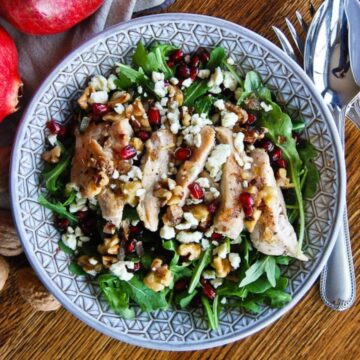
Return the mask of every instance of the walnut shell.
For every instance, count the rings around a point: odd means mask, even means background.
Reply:
[[[9,266],[7,262],[4,257],[0,256],[0,291],[2,290],[7,280],[9,273]]]
[[[0,210],[0,255],[11,257],[9,256],[16,256],[22,253],[23,251],[22,247],[13,223],[10,211]]]
[[[59,309],[61,305],[47,290],[38,279],[35,274],[31,268],[22,268],[17,271],[16,275],[16,279],[19,291],[21,295],[35,310],[42,311],[53,311]]]

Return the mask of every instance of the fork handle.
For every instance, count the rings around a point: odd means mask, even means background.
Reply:
[[[328,307],[334,310],[341,311],[345,310],[351,307],[355,300],[356,287],[353,260],[352,258],[351,245],[346,205],[345,205],[342,224],[334,247],[327,264],[321,274],[320,281],[320,294],[323,301]],[[339,131],[342,145],[344,145],[345,111],[339,110],[333,110],[334,119]]]

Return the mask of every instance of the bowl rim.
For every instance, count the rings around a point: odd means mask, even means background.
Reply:
[[[303,70],[294,60],[284,54],[281,49],[265,38],[251,30],[230,21],[211,16],[197,14],[179,13],[167,13],[144,16],[111,26],[100,32],[90,37],[79,46],[75,48],[57,64],[39,86],[27,107],[18,125],[12,151],[9,182],[11,209],[16,228],[28,261],[43,284],[71,314],[92,328],[108,336],[130,344],[156,350],[179,351],[189,351],[207,349],[220,346],[240,340],[253,334],[273,323],[295,306],[315,282],[326,263],[334,246],[340,227],[345,202],[346,176],[343,151],[338,132],[333,121],[331,120],[332,116],[321,96]],[[52,281],[48,281],[48,275],[35,259],[29,244],[25,240],[24,231],[19,214],[19,205],[17,201],[16,170],[19,159],[19,153],[18,148],[26,130],[28,117],[33,111],[39,100],[40,96],[63,67],[81,51],[104,38],[118,31],[125,30],[130,27],[145,25],[158,21],[171,22],[184,20],[202,24],[214,25],[235,33],[247,36],[271,52],[294,73],[301,75],[302,79],[324,116],[333,140],[335,149],[334,154],[337,160],[339,181],[335,213],[331,238],[324,248],[319,262],[317,266],[304,282],[301,288],[289,303],[269,316],[239,334],[230,334],[219,339],[207,339],[199,343],[181,343],[177,345],[163,341],[156,341],[120,333],[115,333],[103,323],[98,322],[85,311],[76,307]]]

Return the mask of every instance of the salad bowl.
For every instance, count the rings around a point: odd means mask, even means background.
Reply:
[[[30,104],[19,127],[14,147],[11,168],[11,199],[14,218],[25,252],[32,266],[44,284],[71,313],[95,329],[122,341],[149,348],[167,350],[195,350],[218,346],[246,337],[267,326],[293,307],[315,282],[330,254],[335,241],[343,209],[345,193],[345,176],[343,156],[338,135],[326,106],[301,68],[267,40],[244,28],[226,21],[205,16],[185,14],[165,14],[140,18],[112,27],[97,35],[69,54],[52,72],[40,87]],[[108,75],[116,63],[129,63],[139,41],[147,45],[156,42],[173,44],[187,52],[195,51],[199,47],[213,48],[222,46],[234,61],[238,71],[243,75],[254,69],[275,95],[277,100],[286,110],[293,120],[304,120],[306,124],[305,136],[313,145],[316,151],[315,163],[320,173],[320,181],[315,195],[305,201],[306,230],[304,252],[308,258],[306,262],[294,261],[286,270],[286,275],[289,279],[287,290],[292,297],[292,301],[280,309],[272,309],[266,306],[256,315],[237,309],[224,309],[220,315],[218,330],[212,330],[207,327],[206,316],[200,308],[189,310],[171,309],[145,313],[136,307],[134,319],[122,319],[110,309],[95,282],[86,277],[77,277],[68,270],[70,259],[66,254],[58,251],[59,234],[55,228],[52,213],[38,204],[38,199],[42,190],[41,175],[43,168],[42,156],[46,141],[45,126],[49,118],[64,123],[70,120],[77,99],[91,77],[96,74]]]

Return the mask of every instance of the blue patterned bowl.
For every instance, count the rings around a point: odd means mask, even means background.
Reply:
[[[11,196],[13,212],[17,227],[26,255],[41,280],[62,304],[77,317],[97,330],[122,341],[148,348],[170,350],[196,350],[222,345],[245,337],[267,326],[293,307],[308,290],[320,273],[329,256],[335,241],[344,202],[345,190],[345,177],[344,164],[338,136],[328,111],[321,98],[302,70],[275,46],[255,33],[232,23],[215,18],[197,15],[179,14],[166,14],[139,18],[110,28],[89,40],[73,52],[55,68],[37,92],[27,110],[18,131],[13,153],[11,172]],[[146,314],[137,309],[135,320],[124,320],[112,312],[102,297],[95,283],[88,279],[71,275],[67,268],[70,259],[64,254],[56,252],[59,235],[54,227],[52,213],[36,203],[41,188],[39,178],[43,165],[41,157],[45,143],[44,125],[51,117],[63,123],[69,119],[73,111],[74,101],[80,94],[90,76],[97,73],[108,74],[116,62],[129,62],[133,51],[139,39],[144,43],[161,42],[170,42],[189,52],[200,46],[211,47],[222,45],[235,60],[241,73],[254,69],[261,74],[264,81],[276,94],[279,102],[285,105],[289,114],[295,119],[304,118],[308,125],[305,133],[317,150],[316,164],[322,174],[317,194],[306,202],[307,233],[304,249],[310,260],[306,262],[296,262],[288,268],[286,274],[290,279],[288,290],[293,296],[293,301],[281,309],[264,308],[260,314],[254,315],[235,309],[223,311],[220,317],[220,326],[218,330],[209,330],[205,316],[200,309],[185,311],[173,309]]]

